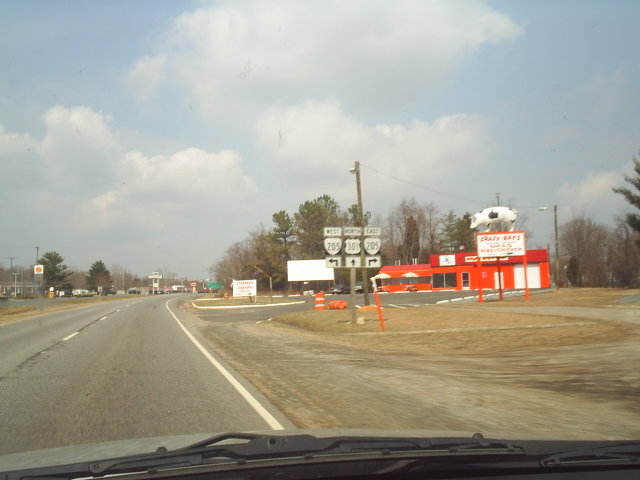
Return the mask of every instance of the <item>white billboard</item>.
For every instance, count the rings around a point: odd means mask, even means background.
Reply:
[[[477,250],[477,254],[481,257],[494,257],[517,256],[522,256],[526,254],[525,239],[525,231],[515,231],[513,232],[489,232],[476,234]]]
[[[250,280],[233,280],[232,286],[233,290],[233,297],[252,296],[257,296],[257,282],[254,278]]]
[[[333,280],[334,280],[334,268],[327,268],[326,261],[324,258],[319,260],[307,260],[287,261],[287,273],[289,282],[298,281]]]

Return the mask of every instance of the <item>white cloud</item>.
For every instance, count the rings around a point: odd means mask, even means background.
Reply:
[[[239,157],[235,152],[229,150],[213,153],[196,148],[188,148],[170,155],[145,156],[142,152],[132,151],[125,154],[118,169],[117,188],[91,198],[77,210],[80,226],[105,229],[116,227],[142,228],[147,231],[160,231],[170,224],[176,224],[178,218],[191,212],[200,212],[211,207],[233,201],[238,212],[242,210],[255,194],[257,185],[242,170]]]
[[[560,187],[557,195],[559,203],[560,215],[564,217],[575,215],[595,215],[597,221],[604,223],[610,223],[616,215],[622,212],[625,206],[624,198],[613,192],[612,188],[622,185],[624,181],[621,171],[604,171],[602,172],[588,172],[578,183],[565,183]]]
[[[81,188],[93,188],[112,179],[114,165],[121,153],[121,146],[111,126],[112,118],[86,106],[66,107],[58,105],[48,110],[42,117],[46,127],[46,133],[37,149],[46,174],[50,181],[61,186],[77,185]]]
[[[126,80],[133,89],[140,100],[147,100],[151,98],[160,86],[166,79],[167,72],[166,68],[167,60],[164,55],[158,55],[154,56],[145,56],[136,61],[134,65],[126,77]]]
[[[28,134],[24,134],[7,132],[4,125],[0,124],[0,158],[7,156],[7,160],[11,154],[12,155],[26,152],[34,148],[37,144],[36,140]]]
[[[121,173],[123,178],[127,178],[125,192],[133,195],[146,194],[167,198],[178,194],[177,202],[183,198],[206,198],[212,195],[223,198],[228,195],[237,194],[255,194],[255,183],[241,169],[238,153],[230,150],[224,150],[218,153],[212,153],[196,148],[189,148],[168,156],[159,155],[148,157],[139,152],[133,151],[127,153],[122,160]]]
[[[284,6],[252,1],[198,9],[178,16],[154,55],[144,57],[136,62],[126,77],[142,98],[147,98],[162,85],[180,85],[201,111],[219,118],[240,120],[254,107],[261,108],[275,100],[293,104],[305,98],[331,96],[349,99],[349,107],[380,111],[396,110],[415,103],[417,98],[432,94],[451,76],[469,53],[485,44],[499,42],[518,36],[523,30],[508,17],[493,10],[483,2],[424,2],[418,1],[386,2],[358,1],[288,2]]]
[[[619,109],[626,107],[625,103],[625,99],[629,97],[631,85],[625,68],[620,67],[610,72],[596,72],[582,85],[578,87],[573,95],[571,96],[572,100],[584,107],[588,116],[592,120],[598,120],[607,119],[618,114]]]
[[[459,114],[442,117],[431,123],[416,120],[406,125],[396,124],[365,125],[346,115],[337,101],[329,100],[323,102],[309,101],[290,107],[274,107],[267,109],[258,121],[258,138],[278,172],[287,171],[287,178],[301,190],[317,190],[330,186],[330,191],[339,191],[339,186],[344,186],[349,194],[352,189],[352,180],[345,172],[357,160],[382,172],[394,172],[392,176],[443,191],[446,184],[490,164],[491,147],[487,133],[487,122],[480,116]],[[377,174],[368,184],[370,190],[384,192],[390,184],[397,193],[397,181]]]
[[[337,101],[308,101],[297,106],[268,108],[258,121],[258,136],[261,143],[276,161],[288,165],[290,169],[305,171],[330,168],[366,158],[368,163],[399,172],[411,170],[413,178],[428,174],[430,178],[441,178],[464,166],[473,166],[486,160],[485,122],[480,116],[459,114],[441,117],[434,122],[414,121],[408,125],[394,124],[365,125],[346,115]]]
[[[210,206],[233,197],[240,212],[256,192],[256,184],[242,169],[239,155],[230,149],[212,153],[192,146],[169,155],[147,155],[133,150],[126,152],[118,137],[118,132],[110,117],[85,106],[72,107],[54,106],[42,116],[46,130],[41,140],[20,133],[8,133],[0,124],[0,162],[5,168],[7,188],[2,194],[16,201],[32,221],[46,223],[50,220],[64,224],[78,232],[93,230],[142,229],[158,231],[187,213],[201,210],[203,205]],[[12,162],[10,171],[6,166],[18,155],[20,161]],[[62,211],[65,217],[57,218]]]

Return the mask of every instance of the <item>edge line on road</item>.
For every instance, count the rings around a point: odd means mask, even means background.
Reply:
[[[181,328],[185,334],[209,361],[238,392],[260,416],[269,426],[272,430],[284,430],[284,428],[248,390],[200,343],[186,328],[169,307],[169,299],[165,304],[166,308]]]

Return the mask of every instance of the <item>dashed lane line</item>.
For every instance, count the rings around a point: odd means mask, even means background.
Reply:
[[[80,333],[81,332],[77,331],[65,337],[60,341],[63,342],[67,341]]]

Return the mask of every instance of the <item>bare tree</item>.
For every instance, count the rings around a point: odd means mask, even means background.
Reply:
[[[632,230],[625,219],[618,218],[616,227],[612,230],[608,244],[607,253],[607,260],[609,280],[610,286],[617,287],[636,287],[640,286],[640,251],[637,247],[640,235]]]
[[[585,216],[574,218],[560,226],[560,233],[559,237],[561,253],[567,260],[567,277],[570,285],[580,287],[601,287],[608,286],[607,244],[611,234],[607,227]]]

